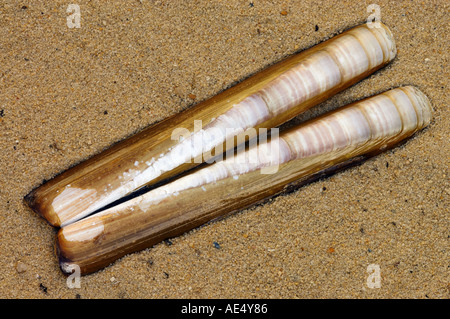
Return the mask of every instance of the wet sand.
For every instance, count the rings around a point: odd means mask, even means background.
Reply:
[[[77,1],[81,11],[81,28],[67,27],[67,1],[3,1],[0,5],[0,228],[0,297],[9,298],[449,298],[449,141],[450,118],[448,91],[448,3],[444,1],[376,1],[381,10],[381,20],[392,29],[398,48],[398,57],[387,67],[293,120],[294,124],[357,100],[401,85],[416,85],[431,99],[434,111],[432,124],[401,146],[381,154],[362,164],[230,216],[140,252],[125,256],[105,269],[81,278],[81,287],[70,289],[60,271],[54,251],[55,230],[22,203],[23,197],[42,182],[148,126],[214,95],[266,67],[294,53],[312,46],[366,20],[369,15],[367,8],[371,1],[210,1],[135,1]],[[367,285],[368,265],[378,265],[381,272],[381,288],[371,288]]]

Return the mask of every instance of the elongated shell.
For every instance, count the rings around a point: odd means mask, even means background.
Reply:
[[[55,226],[67,225],[143,187],[176,175],[209,159],[217,153],[235,146],[231,142],[236,135],[239,142],[254,136],[252,128],[269,128],[276,127],[311,107],[360,80],[385,65],[396,56],[396,48],[392,35],[388,28],[382,24],[380,28],[370,28],[366,25],[361,25],[271,67],[249,78],[232,88],[182,113],[149,128],[59,175],[31,192],[25,199],[29,206]],[[178,128],[189,133],[182,136],[184,140],[173,135]],[[203,126],[195,131],[194,121],[202,122]]]
[[[57,244],[61,268],[64,272],[71,263],[77,264],[83,273],[89,273],[107,265],[123,255],[149,247],[167,238],[178,235],[215,218],[251,205],[280,192],[295,184],[299,184],[322,172],[328,172],[356,160],[360,160],[395,145],[427,125],[431,119],[431,106],[426,96],[414,87],[402,87],[355,103],[294,128],[267,142],[256,145],[232,158],[196,170],[167,184],[138,197],[64,227],[57,234]],[[262,172],[270,168],[276,168],[271,172]]]

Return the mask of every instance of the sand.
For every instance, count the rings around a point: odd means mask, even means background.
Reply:
[[[449,298],[449,133],[448,62],[448,1],[376,1],[381,10],[381,20],[391,28],[398,46],[398,56],[389,66],[295,119],[296,123],[359,99],[402,85],[415,85],[430,97],[434,110],[434,118],[430,126],[400,147],[382,154],[360,165],[303,187],[292,193],[274,199],[140,252],[126,256],[105,269],[81,278],[80,288],[69,288],[64,275],[60,272],[54,250],[55,230],[23,204],[22,198],[31,190],[60,172],[150,125],[212,96],[265,67],[367,20],[367,6],[375,1],[218,1],[76,1],[81,11],[81,28],[67,27],[67,1],[3,1],[0,5],[0,228],[0,298]],[[367,284],[369,264],[380,268],[380,289]]]

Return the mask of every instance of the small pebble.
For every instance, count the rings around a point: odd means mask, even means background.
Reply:
[[[215,241],[214,240],[213,244],[216,249],[220,249],[221,248],[219,244],[220,243],[218,243]]]
[[[20,262],[19,261],[16,265],[16,269],[18,273],[22,273],[26,272],[27,268],[27,267],[24,263]]]

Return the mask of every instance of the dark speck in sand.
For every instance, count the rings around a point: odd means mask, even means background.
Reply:
[[[214,241],[213,244],[216,249],[220,249],[221,248],[218,242]]]
[[[43,290],[43,293],[47,294],[47,287],[45,286],[41,283],[40,283],[39,287],[42,292]]]

